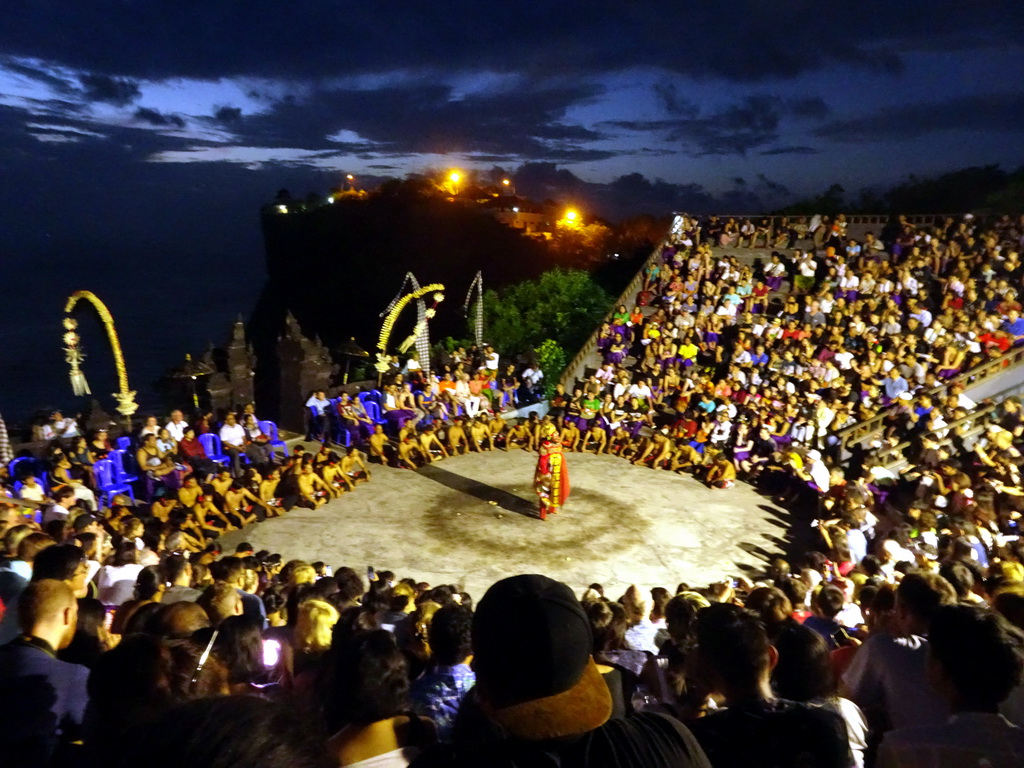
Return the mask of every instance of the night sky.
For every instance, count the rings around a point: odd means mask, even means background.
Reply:
[[[508,170],[521,191],[570,200],[612,217],[643,211],[768,209],[839,182],[849,191],[976,164],[1024,164],[1024,11],[1018,2],[667,2],[349,2],[5,0],[0,27],[0,226],[8,303],[0,338],[13,362],[36,365],[39,349],[12,355],[29,335],[53,333],[64,294],[91,286],[118,312],[177,321],[133,340],[150,348],[126,349],[127,357],[180,352],[225,336],[224,322],[248,310],[264,274],[257,208],[283,186],[298,196],[335,187],[348,172],[368,186],[383,177],[453,167]]]

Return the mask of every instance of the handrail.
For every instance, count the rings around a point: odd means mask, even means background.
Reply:
[[[1024,347],[1014,347],[1005,353],[974,368],[963,372],[926,391],[925,394],[933,397],[943,392],[953,385],[959,383],[965,386],[979,384],[1005,371],[1020,367],[1024,360]],[[836,432],[836,436],[844,447],[850,443],[862,439],[875,431],[895,406],[891,405],[869,419],[857,423]]]
[[[845,214],[846,223],[852,225],[885,223],[902,215],[908,223],[917,224],[927,224],[947,218],[959,219],[963,217],[964,212],[957,213],[911,214],[906,215],[886,213],[868,214]],[[706,216],[692,217],[701,220],[705,220],[712,215],[721,220],[726,220],[730,218],[739,220],[746,219],[769,219],[772,223],[783,218],[793,221],[802,217],[808,219],[813,218],[814,214],[767,214],[763,213],[725,214],[714,213]]]
[[[567,388],[572,380],[578,378],[578,369],[592,353],[596,350],[601,324],[608,321],[618,306],[635,304],[635,301],[630,300],[630,296],[637,293],[647,268],[655,261],[660,258],[664,248],[670,242],[667,234],[653,250],[651,254],[641,266],[631,281],[621,293],[603,319],[564,370],[559,380],[562,385]],[[675,220],[669,229],[670,233],[674,226]]]
[[[981,409],[953,421],[942,427],[927,432],[922,436],[937,436],[939,432],[951,433],[959,427],[966,424],[972,425],[997,409],[998,404],[990,404]],[[878,458],[884,460],[896,453],[899,457],[884,466],[888,467],[906,459],[901,452],[912,444],[909,440],[883,450],[877,454]]]

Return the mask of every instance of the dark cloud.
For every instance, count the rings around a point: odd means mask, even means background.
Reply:
[[[639,173],[623,175],[608,183],[597,183],[585,181],[566,168],[560,168],[554,163],[526,163],[514,171],[517,191],[536,199],[550,199],[583,205],[589,212],[614,219],[655,211],[685,211],[695,213],[720,212],[724,210],[745,211],[768,210],[790,201],[790,191],[784,186],[758,173],[753,184],[742,178],[731,179],[731,187],[715,193],[699,183],[676,184],[659,179],[651,180]]]
[[[790,146],[783,146],[762,151],[758,154],[765,156],[794,154],[797,155],[808,155],[817,154],[818,150],[812,147],[804,145],[794,145]]]
[[[134,112],[133,116],[136,121],[142,122],[155,127],[166,127],[185,128],[185,120],[178,115],[170,114],[164,114],[157,110],[152,108],[140,107]]]
[[[831,109],[827,103],[820,97],[807,97],[805,98],[799,98],[789,99],[785,101],[785,105],[792,115],[803,118],[820,119],[827,117],[830,113]]]
[[[6,0],[0,35],[0,49],[12,55],[39,57],[91,72],[146,78],[181,76],[204,78],[239,75],[291,78],[325,77],[339,73],[435,69],[471,71],[520,69],[543,74],[599,73],[644,66],[687,75],[720,77],[741,82],[764,82],[836,66],[885,72],[899,71],[902,52],[933,49],[952,51],[995,45],[1020,45],[1024,36],[1024,18],[1017,0],[965,3],[960,0],[864,0],[854,6],[818,7],[799,0],[738,0],[724,9],[717,4],[665,3],[598,4],[582,0],[532,4],[526,14],[521,5],[458,0],[410,6],[375,3],[282,3],[275,0],[220,0],[214,3],[175,3],[127,4],[119,0],[70,3]]]
[[[86,100],[91,101],[98,101],[112,104],[116,106],[126,106],[141,96],[141,91],[137,82],[128,79],[118,78],[100,74],[86,74],[79,78]]]
[[[216,109],[214,115],[214,119],[221,123],[230,125],[236,123],[241,119],[242,115],[241,109],[236,107],[223,106]]]
[[[851,118],[832,121],[813,130],[814,135],[840,142],[864,142],[915,139],[930,133],[956,131],[1000,132],[1018,134],[1024,133],[1024,99],[1019,92],[995,94],[973,94],[935,102],[902,104],[884,107],[875,112]]]
[[[696,105],[678,102],[675,108],[686,115],[662,120],[632,121],[611,121],[607,126],[638,132],[650,132],[669,142],[681,144],[686,152],[695,156],[714,155],[745,155],[751,150],[774,142],[779,137],[779,127],[785,115],[794,113],[802,117],[808,116],[811,111],[818,113],[827,108],[821,100],[802,100],[795,105],[781,98],[765,95],[751,95],[737,103],[704,115]]]
[[[564,120],[569,107],[590,102],[605,92],[602,86],[587,83],[567,86],[526,85],[509,92],[481,92],[459,97],[451,86],[419,82],[413,84],[366,90],[320,90],[308,97],[281,100],[267,113],[243,117],[231,126],[241,143],[267,147],[321,148],[328,145],[328,137],[343,131],[358,135],[366,145],[351,145],[348,133],[343,134],[350,148],[398,156],[419,153],[470,153],[482,160],[537,159],[564,161],[600,160],[618,153],[586,146],[606,137],[599,132]]]

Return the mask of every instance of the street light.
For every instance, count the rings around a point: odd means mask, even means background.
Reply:
[[[347,178],[348,181],[354,181],[354,177],[355,178],[353,174],[347,174],[346,178]]]
[[[566,220],[570,222],[575,222],[578,217],[578,213],[574,209],[570,209],[566,211],[565,216]]]
[[[508,179],[503,179],[502,184],[507,187],[508,186],[510,185],[510,180]]]
[[[454,184],[458,184],[461,179],[461,174],[456,171],[452,171],[449,176],[449,180]]]

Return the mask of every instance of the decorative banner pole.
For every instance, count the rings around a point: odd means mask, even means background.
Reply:
[[[471,285],[467,294],[463,309],[463,314],[467,314],[472,296],[475,288],[477,295],[477,301],[475,313],[474,324],[475,341],[478,347],[482,347],[483,343],[483,288],[482,271],[478,271]]]
[[[411,336],[405,340],[400,348],[402,352],[407,350],[417,341],[418,337],[425,335],[427,321],[435,315],[437,304],[444,300],[444,285],[435,283],[419,288],[393,301],[386,312],[378,342],[377,361],[374,366],[378,373],[378,387],[384,374],[389,369],[390,360],[386,352],[389,339],[395,322],[402,311],[410,301],[417,300],[432,292],[436,292],[433,297],[434,305],[429,309],[424,310],[423,319],[418,323]],[[426,360],[420,360],[421,367],[429,372],[429,342],[428,340]]]
[[[70,364],[70,376],[73,390],[76,395],[91,394],[86,379],[80,368],[80,363],[85,358],[78,346],[80,339],[76,332],[77,322],[69,316],[79,301],[84,299],[93,305],[104,325],[113,352],[118,379],[119,392],[113,394],[118,403],[117,410],[123,416],[130,431],[131,427],[131,417],[139,408],[135,401],[136,391],[129,390],[127,373],[122,350],[112,316],[104,303],[90,291],[76,291],[69,298],[65,306],[65,314],[64,327],[68,330],[64,335],[66,361]]]

